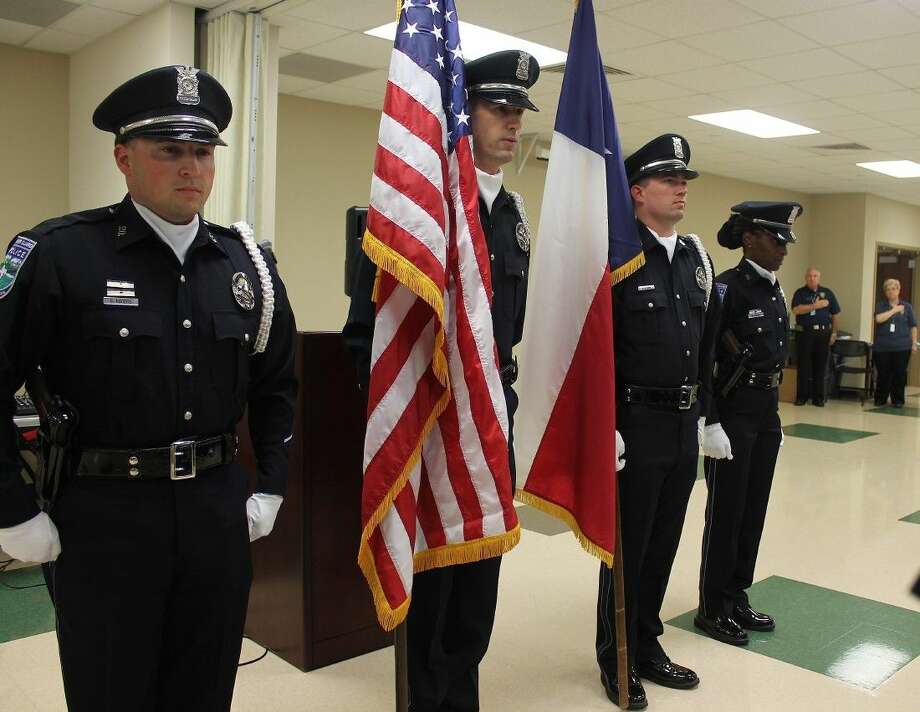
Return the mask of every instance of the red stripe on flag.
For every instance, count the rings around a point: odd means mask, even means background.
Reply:
[[[398,494],[394,501],[394,505],[411,543],[416,541],[416,511],[417,503],[410,483]]]
[[[488,246],[480,220],[479,205],[479,191],[469,136],[464,138],[456,144],[456,153],[459,166],[459,190],[468,226],[471,233],[475,256],[490,305],[493,297],[491,278],[491,262]]]
[[[409,199],[430,215],[437,223],[442,233],[447,229],[445,215],[443,193],[424,175],[397,156],[380,146],[376,156],[374,172],[377,177]]]
[[[441,263],[431,252],[429,248],[411,233],[405,230],[370,205],[368,212],[368,229],[371,234],[394,251],[401,255],[414,264],[423,272],[430,277],[436,285],[443,284],[445,270]]]
[[[447,463],[447,470],[457,503],[464,520],[464,540],[469,541],[483,537],[483,512],[464,457],[460,441],[460,431],[455,399],[451,399],[439,420]]]
[[[406,599],[408,595],[393,561],[379,526],[373,532],[369,538],[369,543],[375,565],[376,572],[381,584],[382,591],[386,597],[389,606],[394,609],[401,605]]]
[[[588,313],[574,354],[530,470],[524,490],[571,512],[587,539],[608,552],[613,552],[615,544],[615,505],[616,489],[614,433],[608,429],[615,420],[612,303],[609,270],[605,270]]]
[[[422,141],[426,143],[440,156],[445,167],[445,186],[449,185],[446,179],[446,157],[443,142],[445,130],[440,118],[434,114],[423,104],[396,84],[389,81],[384,101],[383,113],[402,125]]]
[[[427,545],[430,549],[446,545],[447,541],[443,525],[430,483],[428,469],[423,461],[418,496],[418,510],[417,514]]]

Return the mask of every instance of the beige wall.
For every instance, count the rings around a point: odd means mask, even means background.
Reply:
[[[128,79],[144,71],[169,64],[193,64],[194,50],[194,7],[169,3],[103,37],[70,56],[70,150],[69,203],[72,210],[81,210],[119,201],[126,192],[124,181],[111,159],[114,137],[95,128],[92,124],[92,114],[99,102],[116,87]]]
[[[3,129],[3,169],[0,173],[0,242],[4,251],[8,241],[18,232],[31,227],[45,219],[66,213],[68,206],[68,62],[67,56],[22,49],[0,44],[0,125]]]

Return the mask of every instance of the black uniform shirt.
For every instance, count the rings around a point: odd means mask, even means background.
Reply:
[[[494,333],[501,367],[512,363],[512,348],[522,339],[529,268],[529,244],[526,252],[518,241],[517,227],[522,221],[512,198],[502,187],[495,200],[490,214],[483,200],[479,199],[480,215],[490,255],[491,279],[494,295],[491,309]],[[355,278],[351,303],[343,336],[357,364],[359,381],[366,386],[369,374],[375,312],[371,298],[376,271],[373,263],[363,254]]]
[[[678,387],[703,382],[701,413],[705,413],[708,385],[703,377],[711,365],[711,351],[708,331],[704,337],[708,319],[714,312],[712,298],[707,311],[705,290],[697,281],[698,270],[703,270],[702,260],[696,247],[686,238],[678,236],[672,262],[668,260],[667,251],[640,221],[638,227],[645,258],[645,265],[613,287],[613,308],[616,380],[619,391],[627,385],[651,387]]]
[[[720,380],[731,375],[734,369],[735,357],[723,342],[722,337],[726,329],[731,329],[740,344],[750,344],[753,351],[751,356],[745,363],[745,369],[761,373],[776,373],[782,370],[786,362],[788,353],[788,333],[787,310],[783,293],[778,281],[773,284],[757,272],[747,259],[742,259],[737,266],[718,275],[715,280],[714,293],[719,304],[715,348],[715,361]],[[719,422],[716,403],[712,405],[708,422]]]
[[[796,315],[796,324],[810,330],[814,326],[830,327],[832,323],[832,316],[840,312],[839,304],[833,291],[823,286],[819,285],[816,290],[812,290],[806,284],[795,291],[791,307],[814,304],[817,300],[826,299],[830,302],[828,307]]]
[[[286,292],[271,259],[267,260],[273,279],[275,307],[267,351],[250,355],[260,320],[262,295],[256,270],[237,233],[203,221],[182,265],[173,252],[148,226],[127,196],[121,204],[49,220],[23,235],[37,243],[21,269],[12,290],[0,302],[0,334],[6,352],[0,353],[0,421],[9,425],[13,414],[13,394],[34,367],[41,365],[51,392],[66,399],[79,413],[76,447],[123,449],[162,447],[183,439],[200,438],[234,431],[248,404],[250,429],[259,466],[259,492],[284,494],[287,468],[286,442],[291,434],[297,386],[293,366],[295,323]],[[0,527],[18,524],[36,513],[32,493],[22,484],[12,428],[7,427],[0,438]],[[237,303],[232,287],[235,272],[248,275],[255,297],[255,308],[247,311]],[[135,294],[138,306],[104,304],[108,295],[118,292]]]

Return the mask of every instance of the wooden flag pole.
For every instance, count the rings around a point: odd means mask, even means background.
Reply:
[[[629,706],[629,695],[627,637],[625,609],[625,593],[623,563],[623,551],[620,521],[620,502],[619,493],[616,495],[616,540],[614,560],[614,590],[615,612],[615,626],[617,645],[617,671],[619,707],[625,711]]]
[[[408,668],[407,651],[407,624],[405,621],[397,626],[394,632],[396,707],[396,712],[408,712],[409,706]]]

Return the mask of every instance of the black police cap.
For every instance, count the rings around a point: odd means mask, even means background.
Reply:
[[[190,66],[167,66],[148,71],[129,80],[117,88],[98,105],[93,116],[93,124],[101,130],[113,132],[118,143],[142,136],[226,146],[219,135],[226,128],[232,115],[232,105],[228,94],[217,80],[206,72]]]
[[[676,134],[666,134],[656,138],[649,142],[624,160],[626,175],[631,186],[646,177],[659,173],[679,173],[689,180],[697,178],[699,173],[688,168],[691,155],[689,143],[683,137]]]
[[[536,82],[540,73],[540,68],[536,59],[526,52],[517,50],[509,50],[493,53],[466,63],[465,74],[467,89],[469,93],[495,103],[517,106],[534,111],[540,110],[530,101],[528,91]]]
[[[736,205],[731,208],[732,215],[719,230],[717,237],[719,244],[729,249],[736,249],[742,245],[742,238],[745,231],[764,230],[779,240],[788,243],[796,243],[796,237],[792,229],[795,220],[805,212],[799,203],[787,202],[747,201]]]

